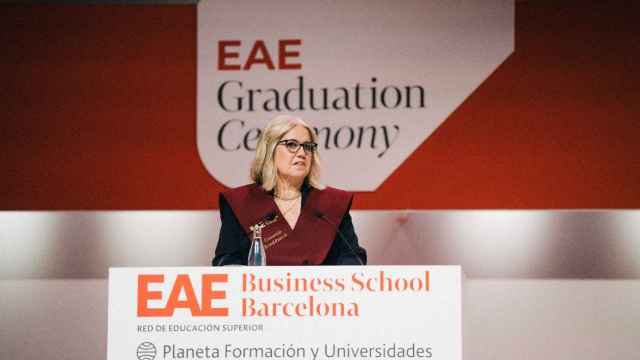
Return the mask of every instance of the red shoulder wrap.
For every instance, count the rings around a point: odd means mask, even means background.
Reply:
[[[250,184],[229,190],[220,194],[227,201],[246,233],[250,233],[250,227],[258,222],[263,220],[270,214],[276,214],[276,205],[269,194],[256,184]]]
[[[250,227],[271,214],[277,214],[277,220],[263,229],[263,236],[267,253],[267,261],[269,265],[293,265],[308,264],[319,265],[324,261],[336,236],[337,228],[350,208],[352,200],[352,195],[345,191],[328,187],[323,190],[311,189],[306,200],[295,228],[292,230],[278,209],[271,195],[255,184],[251,184],[230,190],[221,194],[229,204],[245,231],[250,235]],[[331,223],[320,217],[325,216]]]

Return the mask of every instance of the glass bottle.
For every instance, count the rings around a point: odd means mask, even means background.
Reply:
[[[262,238],[262,226],[258,225],[253,230],[253,240],[249,252],[247,266],[266,266],[267,264],[266,254],[263,243]]]

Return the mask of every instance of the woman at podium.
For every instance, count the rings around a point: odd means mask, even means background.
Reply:
[[[323,186],[319,180],[320,162],[315,133],[311,127],[300,118],[288,115],[280,115],[270,121],[262,132],[250,172],[253,183],[223,192],[219,197],[219,207],[222,224],[212,265],[246,265],[251,244],[252,229],[259,223],[262,229],[262,237],[268,265],[365,265],[367,252],[359,246],[349,211],[352,203],[352,195],[345,191]]]

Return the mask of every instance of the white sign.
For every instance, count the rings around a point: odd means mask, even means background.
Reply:
[[[108,360],[138,359],[143,360],[166,359],[423,359],[462,359],[461,303],[462,277],[460,268],[453,266],[384,266],[346,267],[245,267],[203,268],[111,268],[109,276]]]
[[[250,164],[260,131],[270,119],[281,113],[291,113],[309,121],[316,128],[323,165],[323,179],[326,184],[350,190],[373,191],[486,79],[514,49],[514,0],[427,1],[360,0],[340,2],[283,0],[279,1],[232,1],[210,0],[198,2],[198,37],[197,144],[201,159],[212,176],[229,187],[247,184]]]

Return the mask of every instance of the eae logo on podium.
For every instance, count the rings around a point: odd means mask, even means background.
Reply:
[[[361,317],[361,304],[348,298],[337,301],[323,301],[317,293],[386,293],[390,294],[419,293],[428,294],[430,290],[430,273],[427,269],[418,275],[404,276],[393,275],[381,270],[373,275],[355,270],[348,277],[296,276],[289,272],[284,276],[270,277],[252,271],[250,267],[239,276],[230,279],[227,273],[205,273],[195,278],[189,274],[183,273],[168,279],[161,273],[153,273],[139,274],[137,278],[137,317],[173,317],[177,310],[187,311],[191,317],[229,317],[231,312],[244,318],[251,317],[346,317]],[[227,301],[227,288],[235,288],[241,288],[235,295],[242,295],[239,301]]]
[[[459,2],[420,0],[396,2],[390,0],[335,2],[303,2],[292,0],[273,2],[233,2],[212,0],[198,2],[198,46],[197,143],[200,156],[210,174],[224,185],[232,187],[244,184],[261,129],[277,114],[287,113],[302,117],[316,127],[323,164],[323,180],[329,184],[353,191],[374,191],[514,50],[514,2],[507,0],[475,0]]]
[[[463,277],[459,266],[355,266],[325,267],[307,266],[301,267],[150,268],[111,268],[109,275],[108,360],[136,358],[140,360],[173,359],[304,359],[314,360],[374,358],[399,359],[462,359],[462,295]]]

